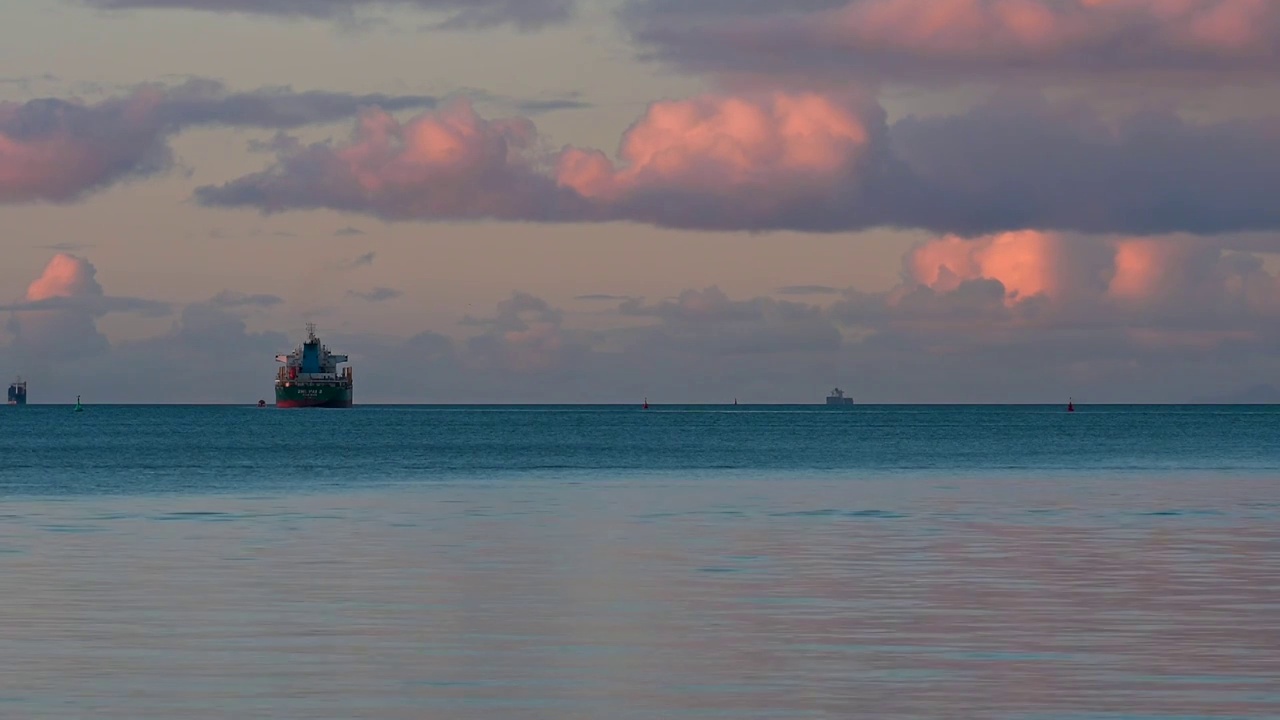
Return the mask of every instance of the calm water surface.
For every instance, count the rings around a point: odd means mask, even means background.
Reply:
[[[347,411],[283,411],[228,407],[93,407],[74,415],[65,407],[0,408],[0,718],[993,718],[1097,720],[1280,718],[1280,413],[1268,407],[1106,407],[1068,414],[1044,407],[670,408],[357,408]]]

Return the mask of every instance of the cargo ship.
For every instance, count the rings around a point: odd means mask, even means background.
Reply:
[[[316,407],[329,408],[348,408],[353,406],[353,378],[352,367],[348,366],[339,370],[338,365],[348,362],[348,355],[332,354],[316,336],[314,323],[308,323],[306,341],[291,353],[276,355],[276,361],[285,364],[278,371],[275,383],[276,408]]]
[[[7,403],[10,405],[23,405],[27,404],[27,383],[19,378],[9,386],[7,396]]]
[[[853,399],[845,396],[843,391],[837,387],[833,389],[826,399],[826,405],[831,406],[848,406],[853,405]]]

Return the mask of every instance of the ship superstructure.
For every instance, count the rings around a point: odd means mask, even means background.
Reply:
[[[19,377],[9,386],[7,394],[7,403],[10,405],[23,405],[27,404],[27,383]]]
[[[845,397],[843,391],[837,387],[832,390],[830,395],[826,399],[826,404],[833,406],[845,406],[853,404],[853,398]]]
[[[276,361],[285,364],[278,370],[275,384],[276,406],[280,408],[312,407],[347,408],[353,405],[353,372],[349,365],[340,369],[337,365],[348,362],[348,355],[331,353],[316,336],[314,323],[308,323],[306,341],[291,353],[276,355]]]

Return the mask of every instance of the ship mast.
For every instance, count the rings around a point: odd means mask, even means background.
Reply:
[[[316,327],[314,322],[306,322],[306,327],[308,335],[307,340],[308,343],[312,343],[316,342],[315,327]]]

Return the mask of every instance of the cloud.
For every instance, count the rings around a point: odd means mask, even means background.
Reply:
[[[917,245],[904,260],[904,276],[911,285],[944,295],[954,294],[977,280],[997,283],[1002,310],[1029,322],[1044,318],[1111,326],[1152,339],[1182,334],[1182,341],[1193,344],[1219,333],[1261,332],[1267,324],[1280,319],[1280,285],[1257,255],[1228,251],[1192,237],[1072,237],[1028,229],[967,240],[950,235]]]
[[[652,317],[661,320],[660,331],[663,344],[680,346],[683,351],[707,355],[784,353],[834,351],[841,346],[841,335],[821,308],[808,304],[780,301],[765,297],[741,301],[731,299],[719,288],[713,286],[700,290],[685,290],[675,299],[647,305],[637,299],[620,303],[619,310],[623,315]]]
[[[67,253],[58,253],[48,263],[39,277],[28,286],[22,301],[0,306],[0,312],[11,313],[7,327],[17,349],[30,361],[47,361],[56,357],[72,359],[95,354],[107,349],[107,340],[96,328],[96,318],[114,312],[131,312],[152,316],[168,314],[167,304],[137,298],[108,296],[96,279],[96,268],[85,258]]]
[[[281,152],[272,168],[221,185],[198,187],[195,198],[209,206],[256,207],[267,213],[327,207],[396,221],[484,219],[548,222],[631,221],[666,227],[718,230],[788,230],[826,232],[896,226],[972,235],[1025,228],[1102,233],[1157,234],[1175,232],[1211,234],[1280,228],[1280,211],[1268,189],[1280,185],[1280,117],[1193,124],[1170,111],[1146,110],[1111,119],[1085,104],[1050,101],[1035,93],[1001,93],[961,115],[905,117],[889,126],[882,109],[860,97],[841,94],[760,92],[657,102],[626,132],[615,160],[598,151],[571,148],[542,153],[533,122],[523,118],[484,120],[463,100],[403,123],[376,109],[365,112],[347,144],[321,143]]]
[[[576,296],[572,299],[579,301],[601,301],[618,302],[633,299],[629,296],[623,296],[607,294],[586,294]]]
[[[291,350],[293,346],[285,334],[273,331],[249,332],[241,313],[247,308],[214,300],[185,305],[170,331],[154,337],[121,343],[111,348],[109,354],[90,370],[78,369],[86,387],[93,387],[96,402],[173,402],[230,404],[239,403],[248,404],[271,397],[275,354]],[[69,372],[63,365],[43,370],[55,378]]]
[[[368,266],[371,266],[376,256],[376,251],[369,251],[359,256],[350,262],[348,267],[353,268]]]
[[[201,126],[292,128],[353,116],[360,107],[375,105],[389,109],[432,108],[437,99],[427,96],[352,95],[322,92],[296,92],[288,88],[269,88],[235,94],[216,81],[195,78],[177,86],[140,85],[128,93],[92,104],[54,98],[36,99],[24,103],[0,102],[0,203],[75,201],[94,191],[123,180],[151,176],[171,169],[174,161],[168,138],[184,129]]]
[[[517,103],[520,111],[529,114],[537,114],[557,111],[587,109],[593,107],[592,103],[586,101],[570,98],[557,98],[559,99],[535,100],[524,100]]]
[[[228,290],[224,290],[213,297],[209,302],[210,306],[218,308],[232,308],[249,307],[266,308],[278,305],[284,302],[281,297],[269,294],[247,294]]]
[[[347,145],[318,144],[280,154],[275,167],[222,185],[197,188],[196,198],[208,206],[255,206],[269,213],[292,209],[333,208],[395,220],[503,219],[548,222],[634,220],[681,227],[775,227],[812,223],[832,229],[840,225],[831,213],[870,212],[877,190],[859,195],[858,185],[877,179],[872,133],[854,103],[812,94],[771,93],[751,98],[709,96],[686,101],[656,103],[625,135],[618,165],[599,152],[567,148],[550,158],[538,156],[535,125],[525,118],[483,120],[464,99],[405,123],[375,109],[364,114]]]
[[[334,236],[343,237],[348,237],[364,235],[365,233],[357,228],[351,226],[347,226],[334,232]]]
[[[326,344],[353,357],[361,402],[635,402],[647,395],[652,402],[819,402],[831,384],[842,386],[861,402],[1056,402],[1074,394],[1077,401],[1168,402],[1229,395],[1243,388],[1273,381],[1280,370],[1280,279],[1254,254],[1224,249],[1222,242],[1188,236],[1089,236],[1027,229],[969,239],[942,235],[919,243],[903,257],[901,283],[884,293],[847,289],[821,303],[733,296],[713,286],[687,289],[671,299],[617,301],[615,327],[589,331],[573,327],[567,314],[542,297],[516,292],[498,302],[489,314],[468,318],[458,339],[427,329],[412,337],[398,338],[320,329]],[[171,330],[144,340],[107,344],[93,323],[112,302],[87,261],[69,255],[51,262],[18,304],[48,303],[13,313],[23,333],[0,354],[38,386],[74,385],[93,389],[94,402],[251,402],[270,395],[274,355],[295,345],[283,332],[249,332],[245,319],[256,308],[274,307],[274,297],[228,291],[182,308]],[[42,351],[41,361],[18,361],[17,349]],[[54,313],[58,322],[29,325],[41,313]]]
[[[832,295],[840,293],[840,289],[822,285],[796,285],[779,288],[776,292],[782,295],[793,295],[797,296],[812,295]]]
[[[875,114],[848,98],[835,98],[813,93],[794,94],[774,92],[747,97],[707,96],[687,100],[653,103],[644,117],[631,126],[623,140],[617,164],[598,151],[567,150],[559,157],[558,182],[591,201],[609,219],[631,219],[687,227],[719,227],[728,221],[739,227],[766,227],[805,223],[804,218],[824,218],[839,204],[852,212],[869,212],[860,186],[876,177]]]
[[[201,203],[213,206],[256,206],[267,212],[291,209],[330,208],[369,214],[391,220],[423,219],[552,219],[564,213],[560,198],[571,199],[572,193],[557,188],[553,179],[538,172],[528,151],[536,137],[533,123],[523,118],[486,120],[476,115],[468,100],[459,98],[436,111],[402,123],[380,108],[362,112],[350,142],[339,147],[322,142],[280,154],[276,167],[220,186],[198,187],[195,195]]]
[[[477,29],[500,26],[510,26],[523,30],[531,30],[566,21],[572,17],[576,8],[576,0],[81,0],[87,4],[105,10],[163,8],[182,9],[211,12],[256,14],[288,18],[312,18],[345,21],[354,20],[358,11],[388,7],[401,7],[413,10],[448,13],[448,18],[435,26],[444,29]]]
[[[938,83],[1033,75],[1044,77],[1114,77],[1126,74],[1195,77],[1206,72],[1275,79],[1280,69],[1280,6],[1268,0],[799,0],[759,0],[752,2],[681,2],[677,0],[627,0],[620,17],[645,58],[697,73],[745,73],[803,78],[815,76]]]
[[[72,252],[93,247],[93,245],[88,243],[66,242],[58,242],[39,246],[40,248],[64,252]]]
[[[404,294],[396,289],[384,287],[377,287],[368,292],[352,291],[347,292],[350,296],[370,302],[382,302],[392,300],[400,297]]]
[[[589,343],[585,341],[588,333],[567,331],[562,325],[564,312],[554,308],[545,300],[523,292],[515,292],[508,298],[498,303],[495,316],[486,319],[464,318],[463,324],[486,328],[482,334],[470,337],[465,344],[465,359],[480,372],[548,373],[568,376],[576,363],[590,352]]]
[[[1182,231],[1208,234],[1280,228],[1280,209],[1265,200],[1266,188],[1280,181],[1280,116],[1199,124],[1183,120],[1174,111],[1145,110],[1110,121],[1086,104],[1050,101],[1035,93],[1003,93],[961,115],[903,118],[891,130],[895,155],[911,168],[916,192],[887,210],[901,224],[945,232],[958,231],[972,234],[1029,227],[1099,233],[1157,234]]]

